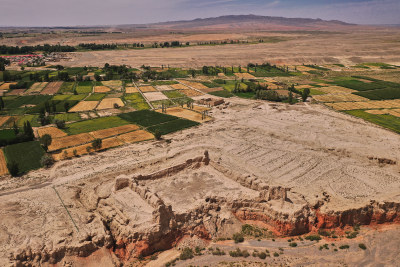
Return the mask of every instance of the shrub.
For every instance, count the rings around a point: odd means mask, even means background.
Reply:
[[[357,231],[352,232],[348,233],[346,237],[349,239],[354,239],[352,238],[358,237],[356,236],[360,233]]]
[[[241,233],[237,233],[235,234],[234,234],[232,239],[233,239],[235,243],[240,243],[244,241],[244,237]]]
[[[245,250],[241,251],[238,247],[235,251],[230,251],[229,254],[231,257],[245,257],[245,258],[250,256],[250,255],[247,250]]]
[[[155,130],[154,135],[156,139],[156,140],[160,140],[162,135],[160,130],[156,129],[158,130]]]
[[[190,248],[184,248],[180,255],[179,259],[181,260],[185,260],[192,259],[194,257],[193,252],[194,251]]]
[[[76,149],[74,149],[73,152],[74,156],[77,157],[78,157],[78,153]]]
[[[217,249],[212,251],[212,255],[221,256],[226,254],[226,253],[218,248],[215,248]]]
[[[261,259],[265,259],[267,256],[268,255],[264,252],[260,252],[262,253],[258,253],[258,257]]]
[[[296,242],[292,242],[288,244],[290,245],[288,246],[293,247],[297,247],[297,243]]]
[[[310,236],[306,236],[305,239],[311,241],[317,241],[321,240],[321,239],[320,235],[308,235]]]
[[[13,161],[12,161],[8,163],[7,162],[7,167],[11,176],[16,177],[18,175],[19,171],[19,166],[17,162]]]
[[[361,243],[359,244],[359,248],[360,248],[364,250],[366,250],[366,248],[367,248],[365,244]]]
[[[343,245],[338,248],[342,249],[347,249],[351,246],[347,245]]]
[[[102,145],[102,140],[100,139],[96,139],[92,142],[92,146],[94,150],[98,150],[101,149]]]
[[[54,159],[49,155],[45,154],[41,159],[41,164],[47,168],[51,167],[54,163]]]
[[[274,257],[279,257],[279,253],[275,252],[273,254]]]
[[[65,121],[63,120],[55,120],[56,127],[59,129],[64,129],[65,127]]]
[[[52,142],[52,138],[51,135],[47,134],[43,135],[40,139],[40,142],[46,151],[47,151],[49,146],[50,146]]]

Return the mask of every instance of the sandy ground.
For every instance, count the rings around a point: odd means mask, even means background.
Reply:
[[[399,202],[400,170],[399,165],[381,165],[367,157],[386,158],[400,162],[400,136],[359,119],[335,112],[319,105],[299,104],[294,106],[250,100],[231,98],[228,108],[220,110],[216,108],[210,113],[216,119],[200,126],[167,136],[172,142],[152,141],[129,145],[96,154],[57,163],[51,169],[34,171],[21,178],[3,178],[0,183],[0,265],[7,265],[9,253],[21,247],[56,247],[60,244],[86,241],[88,233],[95,237],[101,229],[93,227],[91,213],[73,201],[74,196],[87,194],[80,191],[82,186],[95,191],[105,210],[108,204],[125,211],[117,219],[131,218],[127,227],[134,230],[151,227],[151,208],[137,195],[122,190],[117,193],[111,193],[112,199],[108,198],[107,188],[111,188],[116,177],[121,174],[131,175],[154,172],[200,155],[207,149],[212,160],[239,173],[257,176],[269,185],[280,185],[292,188],[291,194],[300,194],[307,198],[315,198],[325,192],[329,193],[330,201],[324,205],[323,210],[340,210],[358,207],[368,204],[370,200]],[[193,205],[209,192],[225,195],[233,190],[251,196],[252,192],[225,181],[225,177],[211,169],[201,168],[197,172],[183,173],[173,179],[148,184],[176,210],[184,210],[184,195],[193,196]],[[80,231],[77,233],[52,186],[55,186]],[[200,179],[206,181],[206,186],[196,181]]]
[[[107,62],[111,64],[126,64],[135,67],[139,67],[143,64],[153,66],[169,65],[173,67],[199,67],[205,65],[246,65],[250,62],[257,63],[269,62],[277,64],[328,64],[339,63],[347,65],[352,65],[363,62],[383,62],[395,64],[400,64],[400,46],[397,45],[400,39],[400,30],[394,28],[385,30],[355,31],[347,31],[338,33],[298,35],[287,41],[275,43],[271,43],[210,46],[198,46],[182,48],[111,51],[80,52],[68,54],[73,59],[59,62],[66,66],[103,66]]]

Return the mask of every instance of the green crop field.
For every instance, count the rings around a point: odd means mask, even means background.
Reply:
[[[125,101],[127,101],[130,106],[137,110],[141,110],[150,109],[150,107],[140,93],[133,93],[131,94],[126,94],[124,97]]]
[[[65,82],[61,85],[60,92],[63,93],[73,93],[74,85],[75,87],[75,82]]]
[[[174,81],[154,81],[150,83],[152,84],[151,85],[155,86],[158,85],[167,85],[178,84],[178,82]]]
[[[226,90],[222,90],[224,91],[219,91],[211,92],[208,94],[220,97],[229,98],[235,96],[232,93]]]
[[[164,107],[170,107],[174,105],[174,102],[169,99],[167,100],[162,100],[154,101],[150,102],[152,106],[156,109],[161,109],[164,104]]]
[[[113,117],[105,117],[88,120],[76,122],[74,123],[68,124],[66,129],[64,130],[67,134],[72,135],[94,131],[104,129],[130,124],[129,121],[127,121],[116,116],[111,116]]]
[[[44,95],[34,95],[30,96],[20,96],[16,98],[3,98],[5,106],[5,108],[9,109],[13,109],[18,108],[24,105],[34,105],[42,103],[52,98],[50,97],[52,96]]]
[[[5,130],[0,130],[0,140],[8,140],[6,141],[14,139],[16,137],[15,133],[13,129],[3,129]]]
[[[32,170],[37,169],[42,167],[41,163],[41,159],[45,153],[45,152],[38,141],[33,141],[29,142],[26,142],[7,146],[4,148],[4,152],[7,163],[14,161],[18,163],[20,173],[24,173]]]
[[[395,99],[399,99],[400,97],[400,88],[385,88],[387,89],[382,89],[367,91],[358,92],[354,93],[353,94],[361,96],[367,98],[371,100],[376,100]]]
[[[85,101],[99,101],[103,99],[106,95],[107,94],[98,93],[97,94],[93,94],[86,98]]]
[[[351,111],[343,111],[346,113],[363,119],[376,124],[394,131],[398,133],[400,133],[400,118],[390,115],[377,115],[368,113],[362,110],[353,110]]]
[[[159,124],[178,119],[177,117],[149,110],[143,110],[139,111],[136,111],[128,113],[117,115],[121,118],[132,123],[145,127],[153,126],[154,125]]]
[[[54,117],[55,120],[73,121],[80,121],[81,119],[78,113],[64,113],[60,114],[56,114]]]
[[[49,102],[50,107],[53,113],[54,111],[53,109],[55,105],[56,111],[57,112],[65,112],[65,104],[68,103],[68,110],[78,103],[80,101],[71,100],[67,100],[57,101],[53,100]],[[26,113],[31,114],[38,114],[42,111],[40,110],[45,110],[45,103],[43,102],[27,110]]]
[[[359,91],[365,91],[379,89],[385,88],[387,85],[386,86],[385,82],[375,82],[367,83],[357,80],[341,80],[339,81],[334,81],[333,83],[336,85],[340,86]]]
[[[171,133],[188,128],[199,125],[199,123],[192,121],[184,119],[178,119],[170,121],[164,123],[152,126],[147,128],[147,130],[153,133],[157,132],[158,131],[163,135]]]
[[[71,100],[80,101],[87,97],[87,94],[80,94],[76,95],[70,95],[69,99],[68,97],[67,100]]]
[[[78,85],[76,86],[76,90],[78,94],[87,94],[92,92],[93,84],[91,81],[87,81],[83,82],[78,82]]]
[[[32,127],[39,127],[40,125],[38,121],[39,119],[39,115],[24,115],[24,116],[20,118],[17,122],[17,126],[21,128],[23,127],[24,123],[29,121]]]
[[[181,98],[186,96],[177,90],[172,90],[174,91],[163,91],[163,94],[167,96],[168,98],[172,99],[177,98]]]

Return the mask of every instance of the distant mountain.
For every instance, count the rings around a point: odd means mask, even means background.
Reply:
[[[304,29],[319,29],[337,27],[342,27],[353,26],[355,25],[336,20],[332,20],[328,21],[320,19],[298,18],[273,17],[269,16],[247,15],[227,15],[229,16],[224,16],[200,19],[200,18],[192,20],[176,21],[148,24],[145,26],[148,28],[171,29],[226,29],[233,28],[237,29],[241,28],[246,29],[262,29],[273,30],[271,29],[280,30],[278,29],[286,30],[291,29],[295,30]]]

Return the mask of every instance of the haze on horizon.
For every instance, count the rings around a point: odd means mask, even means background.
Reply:
[[[138,24],[182,20],[187,20],[225,15],[234,15],[251,14],[269,16],[312,18],[320,18],[326,20],[339,20],[350,23],[363,24],[400,24],[400,0],[338,0],[334,1],[326,0],[207,0],[200,1],[194,0],[139,0],[71,0],[67,1],[55,0],[1,0],[2,10],[0,18],[0,26],[59,26]]]

